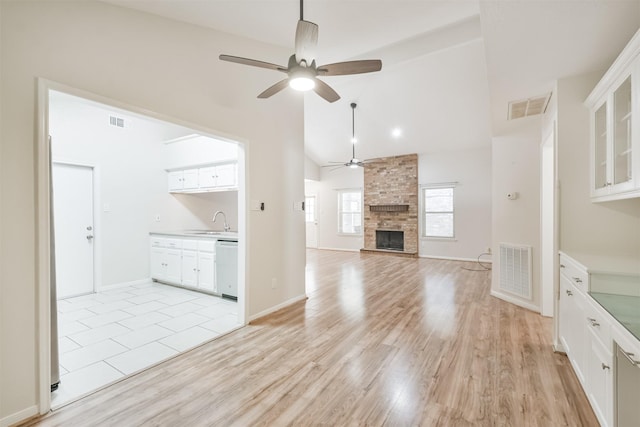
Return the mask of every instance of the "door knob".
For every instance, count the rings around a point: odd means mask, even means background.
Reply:
[[[87,226],[86,229],[87,231],[91,231],[92,230],[92,226]]]
[[[92,235],[87,235],[86,237],[88,241],[90,241],[95,237]]]

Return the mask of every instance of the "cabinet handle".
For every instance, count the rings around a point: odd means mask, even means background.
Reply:
[[[572,296],[573,294],[570,290],[566,290],[566,294],[569,296]]]
[[[603,370],[608,369],[610,369],[610,366],[606,365],[605,363],[601,363],[602,368]]]
[[[560,268],[566,268],[565,265],[561,264],[560,263]]]
[[[582,280],[580,278],[576,277],[572,277],[573,280],[577,283],[582,283]]]
[[[587,317],[587,319],[589,322],[593,323],[597,320],[595,318]]]
[[[640,361],[637,361],[633,359],[634,353],[623,351],[620,352],[627,358],[630,363],[636,366],[640,367]]]

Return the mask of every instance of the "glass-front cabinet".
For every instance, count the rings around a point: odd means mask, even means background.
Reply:
[[[630,42],[594,89],[585,102],[591,113],[591,182],[590,192],[592,201],[599,202],[636,197],[640,197],[640,30]]]

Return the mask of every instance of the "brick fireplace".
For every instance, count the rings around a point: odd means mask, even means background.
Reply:
[[[366,251],[401,254],[411,256],[418,256],[418,158],[416,153],[411,155],[397,156],[377,159],[366,164],[364,171],[364,247],[361,251]]]

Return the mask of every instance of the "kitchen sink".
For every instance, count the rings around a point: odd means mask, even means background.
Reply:
[[[184,232],[187,234],[198,235],[209,235],[213,236],[222,235],[237,235],[237,232],[231,231],[227,232],[221,231],[199,230],[192,230]]]

